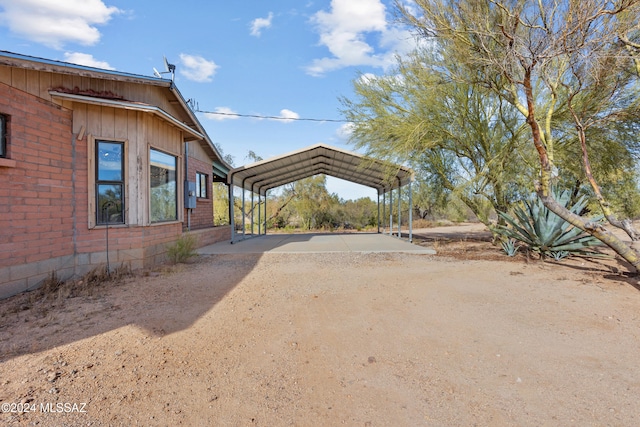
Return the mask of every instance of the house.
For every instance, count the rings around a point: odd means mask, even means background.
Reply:
[[[0,51],[0,280],[0,299],[36,287],[53,272],[62,280],[81,275],[109,261],[112,268],[125,263],[134,269],[150,266],[166,260],[167,245],[178,240],[186,231],[196,235],[199,246],[230,239],[230,226],[214,227],[214,210],[229,207],[213,205],[212,183],[226,181],[227,165],[172,80],[105,70]]]

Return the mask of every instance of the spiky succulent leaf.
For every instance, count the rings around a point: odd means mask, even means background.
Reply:
[[[567,252],[573,255],[590,256],[600,256],[601,254],[592,250],[593,247],[603,245],[599,240],[568,223],[543,205],[542,201],[534,194],[531,200],[525,200],[513,208],[513,217],[505,212],[498,212],[499,216],[505,220],[508,226],[497,226],[497,232],[508,238],[515,239],[525,244],[531,250],[546,256],[554,256],[554,254]],[[570,207],[571,193],[565,190],[559,193],[553,189],[554,197],[558,203],[574,213],[579,215],[587,204],[587,199],[583,195]],[[598,222],[602,217],[592,219]]]

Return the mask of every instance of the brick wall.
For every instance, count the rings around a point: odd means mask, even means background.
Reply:
[[[197,198],[196,208],[191,210],[190,214],[191,218],[190,222],[191,230],[195,230],[207,228],[214,226],[213,215],[212,179],[212,168],[211,163],[204,162],[196,158],[190,157],[188,163],[187,179],[192,182],[196,182],[196,172],[205,173],[208,179],[207,186],[207,198]],[[188,226],[187,220],[189,211],[185,209],[184,219],[185,217],[184,229],[186,230]]]
[[[62,256],[73,254],[73,218],[76,207],[74,202],[72,134],[71,130],[72,112],[0,83],[0,113],[9,116],[8,131],[8,157],[15,162],[15,167],[0,167],[0,263],[0,267],[36,262]]]
[[[107,263],[107,231],[108,235],[108,258],[112,268],[125,263],[133,269],[153,266],[166,260],[167,245],[178,240],[187,224],[177,222],[147,226],[123,225],[89,228],[89,211],[88,136],[79,141],[73,133],[73,111],[4,84],[0,82],[0,113],[8,116],[8,160],[0,158],[0,267],[0,299],[37,287],[54,271],[61,280],[83,275]],[[200,246],[230,239],[230,227],[213,227],[213,206],[211,194],[211,164],[201,160],[190,158],[188,176],[195,181],[196,171],[208,174],[208,199],[197,199],[197,208],[192,211],[191,224]],[[129,176],[129,185],[141,177]]]

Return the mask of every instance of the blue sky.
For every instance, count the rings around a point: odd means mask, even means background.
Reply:
[[[362,74],[381,74],[391,65],[395,54],[406,52],[414,46],[412,36],[394,23],[393,0],[246,0],[235,2],[184,0],[180,2],[160,0],[0,0],[0,49],[23,54],[151,76],[154,68],[164,71],[163,55],[176,66],[175,82],[185,99],[195,99],[200,110],[206,111],[288,118],[341,119],[339,96],[352,97],[352,81]],[[213,142],[221,146],[224,153],[233,156],[235,167],[252,162],[246,157],[250,149],[264,159],[319,143],[323,143],[353,151],[348,139],[348,123],[245,118],[225,115],[197,113]],[[375,198],[375,190],[331,178],[327,188],[346,200],[366,196]]]

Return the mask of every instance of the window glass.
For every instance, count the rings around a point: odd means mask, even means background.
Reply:
[[[100,141],[96,141],[96,224],[124,224],[124,164],[123,159],[124,143],[120,142]]]
[[[177,158],[159,151],[150,149],[150,193],[151,221],[154,222],[177,220],[177,189],[176,174]]]
[[[7,133],[6,116],[2,115],[0,115],[0,157],[6,157],[6,145]]]
[[[123,176],[122,147],[123,143],[113,143],[100,141],[98,144],[98,181],[121,181]]]
[[[123,223],[122,208],[122,185],[112,184],[97,184],[97,195],[99,211],[98,212],[98,223],[100,224]]]
[[[196,196],[199,198],[207,198],[207,176],[208,175],[197,172],[196,175]]]

